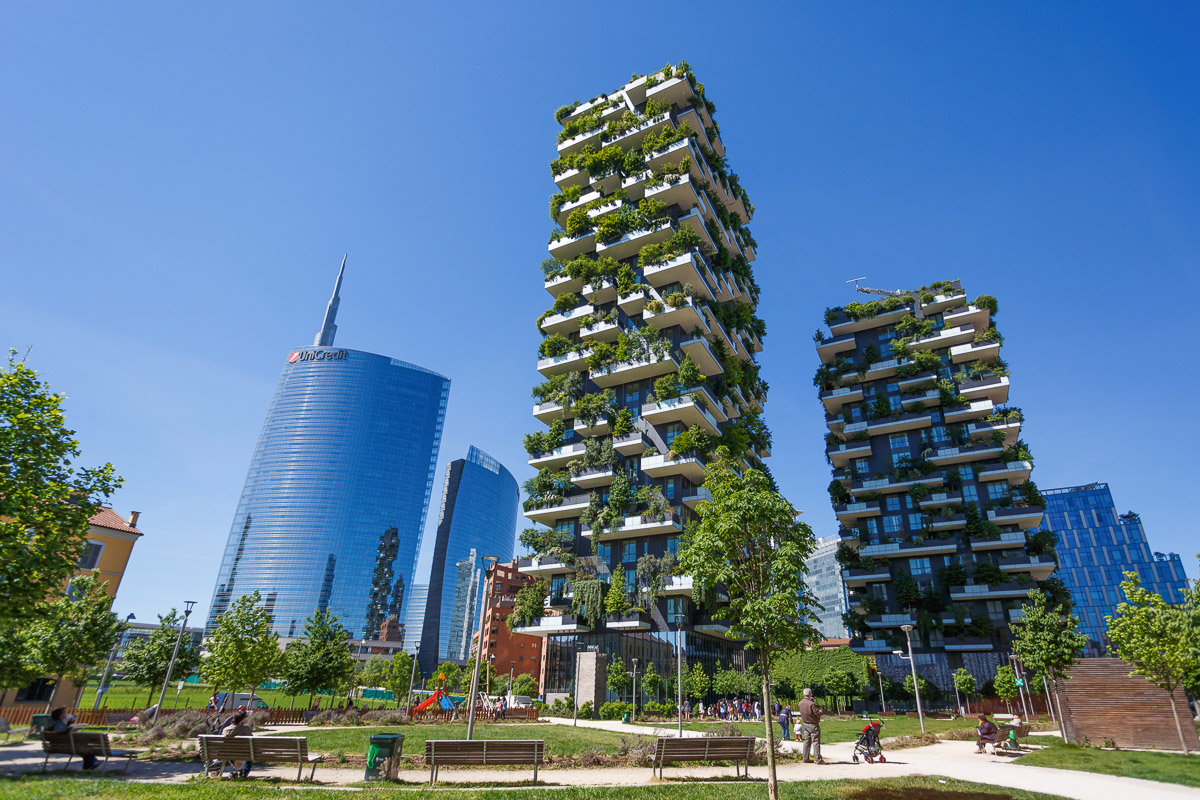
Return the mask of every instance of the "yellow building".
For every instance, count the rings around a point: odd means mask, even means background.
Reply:
[[[143,534],[136,526],[140,512],[132,512],[128,521],[109,507],[104,507],[89,519],[88,544],[79,562],[77,575],[91,575],[99,582],[107,582],[107,593],[114,598],[123,577],[135,544]],[[48,702],[53,706],[61,705],[74,708],[80,701],[90,708],[90,701],[86,698],[79,700],[80,687],[65,679],[62,686],[55,688],[53,678],[43,677],[16,693],[16,704],[45,706]]]

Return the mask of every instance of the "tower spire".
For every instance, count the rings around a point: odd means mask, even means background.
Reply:
[[[340,301],[340,293],[347,256],[344,254],[331,298],[327,306],[322,326],[314,340],[314,346],[332,346],[334,341],[337,328],[335,321]]]

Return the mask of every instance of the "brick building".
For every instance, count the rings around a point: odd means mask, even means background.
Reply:
[[[535,578],[519,573],[516,560],[509,563],[497,564],[488,581],[484,598],[483,617],[486,622],[488,635],[483,648],[482,657],[485,665],[494,657],[491,662],[497,675],[503,675],[511,671],[514,677],[522,673],[530,674],[542,687],[542,639],[537,636],[511,633],[505,619],[513,611],[516,594],[526,584],[534,582]],[[471,639],[478,641],[478,631],[475,631]]]

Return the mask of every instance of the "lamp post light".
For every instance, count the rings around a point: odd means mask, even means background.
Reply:
[[[476,651],[476,656],[471,685],[471,692],[469,700],[468,719],[468,725],[466,739],[471,740],[473,736],[473,729],[475,717],[475,709],[478,686],[479,673],[482,660],[482,651],[484,644],[484,628],[485,622],[484,615],[481,614]],[[494,568],[499,559],[498,557],[482,556],[485,572],[485,597],[487,592]]]
[[[93,709],[99,709],[111,665],[120,646],[122,637],[118,637],[118,641],[114,645],[108,657],[104,670],[101,675],[99,685],[96,692]],[[130,621],[136,619],[135,614],[131,613],[124,619],[126,624]]]
[[[901,651],[893,651],[894,654],[909,661],[913,679],[916,704],[922,733],[926,732],[919,691],[919,679],[915,667],[915,660],[911,644],[911,632],[913,629],[913,625],[902,625],[901,628],[905,633],[908,647],[908,655],[904,655]]]
[[[155,708],[154,716],[152,720],[152,725],[156,724],[162,705],[165,700],[165,693],[170,680],[181,643],[186,627],[186,623],[197,601],[185,601],[185,613],[175,645],[160,695],[159,701]]]
[[[886,713],[886,700],[884,694],[884,688],[882,680],[882,673],[877,670],[877,676],[879,681],[879,685],[882,709],[882,712]]]
[[[682,626],[683,622],[681,613],[676,611],[677,635],[677,698],[678,738],[683,738],[683,660],[682,637]]]
[[[633,686],[631,699],[632,703],[631,722],[636,718],[637,685],[636,682],[638,657],[632,657],[632,670]]]
[[[415,679],[415,674],[420,652],[420,644],[418,643],[416,647],[416,651],[412,659],[412,666],[410,674],[410,683],[408,693],[406,697],[406,717],[412,719],[412,696]]]
[[[516,661],[510,661],[510,672],[507,692],[510,705],[514,697],[513,678]]]

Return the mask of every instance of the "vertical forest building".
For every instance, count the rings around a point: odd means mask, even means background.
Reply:
[[[539,430],[526,436],[525,444],[535,476],[526,482],[526,515],[534,524],[520,539],[536,555],[519,561],[520,572],[542,579],[518,594],[512,619],[517,632],[547,637],[546,695],[552,700],[572,691],[577,650],[595,652],[602,658],[639,659],[639,676],[651,662],[660,674],[671,674],[678,630],[688,667],[743,666],[742,644],[727,638],[728,623],[711,615],[718,598],[697,597],[690,577],[675,570],[675,552],[699,502],[705,499],[704,468],[718,446],[725,445],[748,466],[760,467],[771,442],[760,415],[767,390],[756,359],[766,327],[755,314],[759,291],[751,270],[756,245],[746,226],[754,210],[728,162],[712,104],[686,62],[634,80],[606,94],[561,108],[550,212],[555,223],[541,280],[551,305],[535,322],[542,337],[536,365],[543,381],[533,388]],[[577,697],[593,696],[583,687]]]
[[[1063,585],[1050,577],[1056,566],[1052,534],[1036,534],[1043,517],[1043,499],[1031,477],[1033,456],[1020,435],[1022,411],[1009,405],[1010,371],[1000,355],[1003,339],[994,323],[998,301],[984,294],[969,302],[958,280],[825,311],[830,336],[819,330],[814,338],[821,363],[814,379],[827,418],[826,454],[833,471],[829,492],[840,528],[838,556],[849,593],[847,623],[855,652],[874,655],[883,674],[902,681],[910,667],[892,652],[908,650],[902,626],[909,625],[918,673],[948,690],[954,670],[965,667],[983,683],[1012,651],[1009,623],[1019,619],[1021,603],[1035,586],[1048,590],[1055,601],[1070,601]]]

